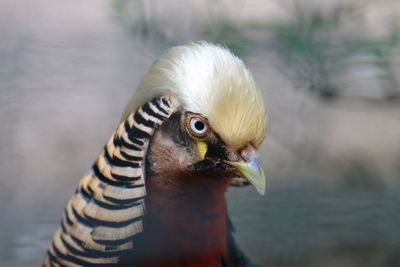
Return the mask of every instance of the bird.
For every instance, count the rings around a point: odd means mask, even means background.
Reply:
[[[75,192],[66,204],[60,226],[54,233],[44,259],[43,266],[115,266],[218,267],[253,266],[250,260],[238,247],[233,237],[234,228],[228,214],[225,194],[231,185],[249,183],[261,194],[265,193],[265,174],[258,158],[258,151],[266,136],[267,122],[267,113],[261,91],[257,88],[253,76],[243,62],[224,46],[201,41],[171,48],[152,64],[125,108],[117,127],[89,170],[80,181]]]

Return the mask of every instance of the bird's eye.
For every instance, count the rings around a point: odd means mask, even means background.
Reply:
[[[189,133],[195,137],[197,137],[201,138],[205,137],[209,134],[211,129],[210,128],[206,119],[197,114],[193,114],[193,115],[189,117],[187,123],[186,122],[186,127]]]

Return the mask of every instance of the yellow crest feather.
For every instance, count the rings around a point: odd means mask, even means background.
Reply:
[[[184,46],[174,47],[168,51],[156,61],[140,84],[135,94],[125,109],[122,119],[126,118],[129,114],[135,111],[138,107],[158,95],[172,95],[185,110],[201,114],[208,119],[212,128],[230,148],[238,149],[250,143],[257,148],[264,139],[266,128],[266,112],[261,92],[257,89],[251,74],[240,59],[235,56],[228,50],[220,46],[214,45],[204,42]]]

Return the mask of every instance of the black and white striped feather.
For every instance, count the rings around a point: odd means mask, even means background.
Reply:
[[[53,239],[48,249],[43,266],[47,267],[54,266],[108,266],[118,263],[119,257],[123,252],[132,248],[132,237],[143,231],[142,218],[145,212],[145,206],[144,199],[146,194],[145,185],[145,171],[144,166],[149,140],[158,126],[173,113],[176,108],[175,101],[169,97],[161,96],[153,99],[128,116],[126,120],[122,122],[108,141],[89,172],[81,180],[75,193],[69,200],[66,205],[60,228],[54,234]]]

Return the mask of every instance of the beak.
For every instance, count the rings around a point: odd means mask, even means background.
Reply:
[[[265,193],[265,188],[266,184],[265,177],[263,170],[259,161],[255,153],[255,151],[251,151],[248,156],[249,161],[239,161],[235,162],[231,161],[224,161],[233,167],[241,174],[243,178],[247,179],[255,188],[259,194],[264,195]]]

